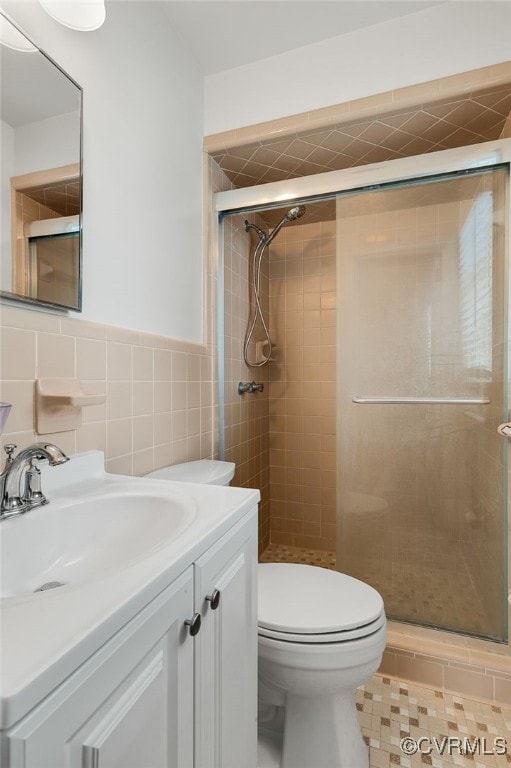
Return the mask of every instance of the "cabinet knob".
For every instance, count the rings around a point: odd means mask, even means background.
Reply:
[[[189,628],[189,633],[192,637],[196,635],[199,631],[201,626],[201,617],[199,613],[195,613],[191,619],[184,622]]]
[[[214,589],[211,595],[207,595],[205,599],[209,602],[212,610],[216,610],[219,606],[221,593],[218,589]]]

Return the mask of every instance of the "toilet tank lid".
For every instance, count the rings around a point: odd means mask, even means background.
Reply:
[[[147,474],[146,477],[184,482],[188,482],[217,485],[227,485],[234,476],[235,466],[234,462],[229,462],[217,460],[204,460],[195,461],[182,463],[169,466],[156,470]]]

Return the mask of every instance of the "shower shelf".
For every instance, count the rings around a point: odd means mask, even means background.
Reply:
[[[490,404],[492,400],[485,398],[442,398],[426,397],[422,398],[406,397],[360,397],[353,395],[352,402],[358,404],[452,404],[471,405]]]

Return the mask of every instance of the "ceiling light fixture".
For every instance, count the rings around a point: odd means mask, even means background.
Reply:
[[[93,31],[101,27],[106,17],[105,0],[39,0],[40,4],[51,17],[58,22],[71,29],[78,31]]]

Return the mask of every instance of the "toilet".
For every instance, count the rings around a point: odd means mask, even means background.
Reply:
[[[265,563],[258,566],[258,672],[259,726],[262,731],[274,735],[282,746],[279,768],[369,768],[368,750],[362,738],[355,703],[355,689],[366,682],[379,668],[386,641],[386,619],[382,597],[370,586],[345,574],[311,565],[284,563]],[[206,460],[175,465],[149,473],[148,477],[180,481],[228,485],[234,474],[235,464],[227,462]]]
[[[355,690],[378,670],[386,641],[386,620],[382,597],[372,587],[347,575],[315,566],[285,563],[267,563],[258,565],[259,726],[264,729],[282,731],[282,768],[368,768],[368,750],[362,738],[355,705]]]

